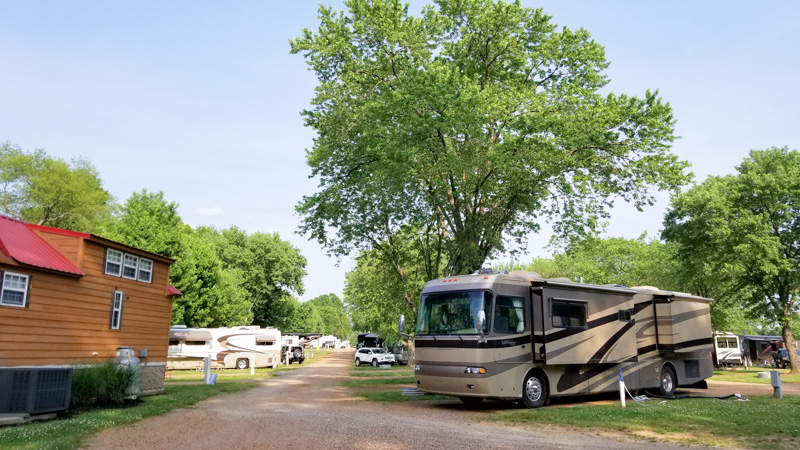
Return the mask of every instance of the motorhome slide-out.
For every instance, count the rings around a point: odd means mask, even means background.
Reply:
[[[416,350],[415,379],[419,390],[426,393],[456,396],[469,403],[485,399],[518,400],[529,407],[539,407],[553,397],[617,391],[620,373],[630,391],[647,389],[671,397],[677,387],[700,384],[713,373],[713,346],[709,311],[710,299],[648,287],[601,286],[577,283],[564,279],[541,279],[538,274],[513,272],[467,275],[429,281],[424,288],[414,341]]]
[[[276,368],[280,362],[281,344],[281,332],[275,328],[262,328],[258,326],[242,326],[229,328],[195,328],[171,327],[167,366],[172,369],[188,369],[197,368],[202,362],[203,358],[208,357],[216,364],[228,368],[247,369],[252,363],[256,368],[267,367]]]

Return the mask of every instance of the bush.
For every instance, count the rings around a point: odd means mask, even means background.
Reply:
[[[73,374],[72,387],[72,406],[80,408],[85,407],[109,405],[117,405],[123,403],[127,395],[126,393],[136,380],[137,374],[131,367],[118,364],[112,360],[106,362],[80,367],[76,367]]]

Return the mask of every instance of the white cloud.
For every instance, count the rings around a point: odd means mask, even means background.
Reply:
[[[211,208],[200,207],[195,210],[195,213],[199,215],[204,215],[209,216],[218,215],[222,213],[223,212],[222,208],[218,207],[209,207]]]

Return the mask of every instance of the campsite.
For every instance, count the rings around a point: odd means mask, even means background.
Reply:
[[[800,128],[795,125],[800,48],[793,33],[800,19],[798,2],[655,3],[614,0],[333,0],[329,2],[198,1],[68,2],[6,0],[1,2],[0,141],[0,448],[210,448],[214,447],[319,448],[590,448],[702,446],[729,448],[797,448],[800,393]]]

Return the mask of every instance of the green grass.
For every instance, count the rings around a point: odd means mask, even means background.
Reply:
[[[400,377],[397,376],[393,377],[385,377],[381,378],[373,377],[362,379],[348,380],[343,382],[342,385],[349,387],[355,387],[373,385],[409,384],[414,384],[415,380],[414,377]]]
[[[447,400],[453,400],[454,397],[435,395],[413,396],[402,396],[400,389],[385,391],[363,392],[356,393],[358,396],[371,401],[387,403],[411,402],[418,401]]]
[[[545,424],[592,429],[598,431],[612,431],[653,440],[663,440],[683,444],[730,447],[763,448],[800,448],[800,398],[796,396],[785,396],[783,400],[776,400],[769,397],[753,397],[747,402],[732,400],[700,399],[672,400],[662,404],[656,401],[649,401],[643,407],[629,401],[625,410],[618,405],[579,405],[568,407],[546,407],[532,410],[524,409],[495,412],[485,415],[486,420],[512,424],[540,426]]]
[[[781,374],[781,379],[782,383],[800,383],[800,375],[789,375],[789,369],[755,368],[750,368],[746,369],[726,370],[716,370],[711,380],[716,381],[721,381],[742,382],[762,384],[771,384],[770,378],[757,378],[757,373],[774,370],[778,370]]]
[[[250,375],[250,369],[238,370],[240,369],[228,369],[214,370],[211,372],[217,374],[217,381],[238,381],[252,379],[267,379],[278,375],[278,373],[293,370],[299,366],[291,365],[293,366],[280,366],[276,369],[264,368],[255,370],[255,375]],[[203,371],[189,370],[171,370],[166,381],[170,382],[193,381],[200,382],[204,380],[204,375]]]
[[[80,447],[84,439],[104,429],[135,422],[147,417],[163,414],[177,408],[189,407],[212,396],[242,391],[258,386],[254,383],[222,383],[213,386],[207,385],[166,385],[166,394],[147,397],[136,403],[129,406],[115,408],[95,409],[79,412],[73,412],[62,418],[54,420],[0,428],[0,449],[74,449]]]
[[[412,376],[414,372],[413,367],[400,366],[392,369],[387,369],[373,368],[370,366],[366,367],[354,367],[348,375],[352,377],[374,377],[397,376],[399,375]]]

